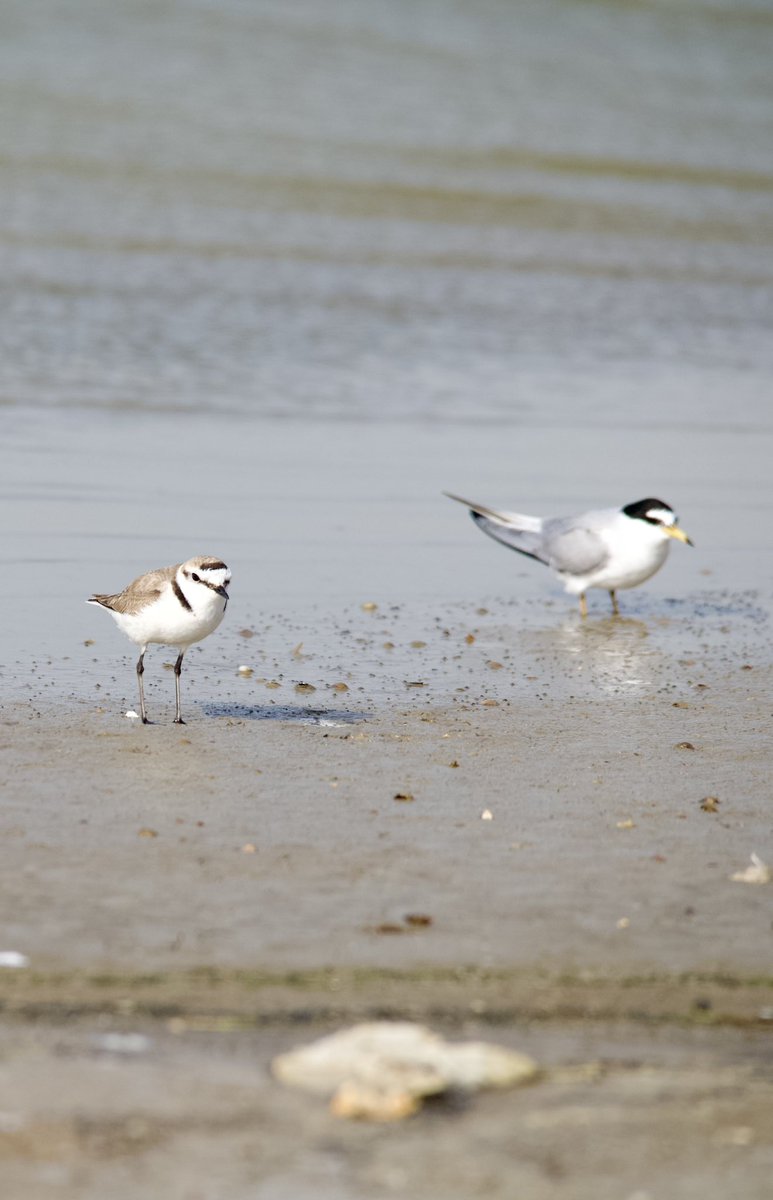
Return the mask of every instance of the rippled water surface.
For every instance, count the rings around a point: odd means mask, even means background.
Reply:
[[[764,401],[771,364],[773,206],[773,12],[768,5],[701,2],[614,3],[415,0],[310,0],[288,4],[258,0],[168,3],[7,0],[0,43],[3,249],[2,399],[8,403],[287,414],[562,421],[574,406],[589,420],[639,423],[668,414],[717,422]]]

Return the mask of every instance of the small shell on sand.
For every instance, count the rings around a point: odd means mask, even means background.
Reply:
[[[418,1110],[424,1098],[453,1089],[472,1091],[488,1087],[510,1087],[532,1080],[539,1070],[534,1060],[509,1049],[482,1042],[451,1044],[425,1026],[407,1022],[376,1022],[357,1025],[280,1055],[272,1061],[273,1075],[285,1084],[330,1097],[331,1111],[338,1116],[379,1121],[399,1120]]]
[[[762,861],[756,853],[751,853],[751,865],[741,872],[736,872],[729,877],[731,881],[742,882],[752,884],[763,884],[770,883],[772,877],[770,867]]]

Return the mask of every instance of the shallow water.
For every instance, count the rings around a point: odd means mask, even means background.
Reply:
[[[443,652],[442,639],[483,623],[487,657],[507,668],[482,676],[495,697],[528,686],[526,658],[545,652],[562,666],[552,684],[571,692],[583,662],[585,687],[654,687],[678,655],[768,653],[766,626],[773,590],[771,194],[773,16],[767,7],[695,0],[680,4],[505,3],[253,2],[6,4],[0,51],[0,233],[4,318],[0,326],[0,486],[4,516],[0,658],[5,695],[92,700],[99,684],[112,702],[133,697],[132,651],[106,619],[80,603],[94,589],[118,589],[141,571],[203,551],[225,556],[235,573],[227,624],[190,659],[190,702],[256,705],[254,678],[283,676],[276,703],[308,675],[319,690],[346,679],[361,703],[416,702],[434,678],[436,699],[455,695],[467,663]],[[527,511],[561,513],[658,494],[677,508],[697,550],[676,549],[664,571],[622,603],[631,624],[608,622],[602,593],[586,630],[548,572],[483,540],[441,490]],[[236,666],[248,659],[254,682],[237,679]]]
[[[286,6],[269,0],[103,5],[100,0],[29,4],[7,3],[0,57],[5,311],[0,335],[3,400],[12,404],[261,414],[477,420],[639,429],[665,423],[771,427],[766,385],[773,359],[771,290],[773,93],[770,70],[773,17],[768,7],[706,1],[639,5],[488,0],[470,7],[440,1],[320,0]]]

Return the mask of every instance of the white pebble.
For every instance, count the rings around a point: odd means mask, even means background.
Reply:
[[[751,865],[747,867],[744,871],[735,873],[730,876],[730,880],[752,884],[763,884],[770,883],[773,878],[770,867],[755,853],[751,853]]]
[[[29,966],[30,961],[28,957],[16,951],[0,951],[0,967],[11,968],[24,968]]]

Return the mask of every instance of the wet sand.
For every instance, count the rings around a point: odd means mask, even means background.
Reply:
[[[646,972],[721,972],[756,977],[771,935],[768,889],[730,883],[727,876],[746,867],[751,852],[769,853],[769,668],[745,663],[723,675],[704,668],[700,681],[650,698],[497,699],[485,689],[446,708],[415,701],[410,708],[367,715],[327,697],[274,708],[263,698],[251,705],[210,705],[211,717],[193,705],[186,728],[171,726],[171,698],[155,689],[151,710],[160,724],[144,727],[102,707],[65,714],[6,709],[3,722],[3,910],[13,916],[4,936],[47,972],[73,968],[135,974],[199,966],[272,970],[348,967],[410,968],[427,965],[610,971],[613,976]],[[433,917],[427,929],[378,936],[413,912]],[[706,796],[718,797],[718,812],[700,809]]]
[[[406,1124],[379,1127],[334,1119],[319,1100],[283,1090],[266,1079],[265,1064],[273,1054],[326,1028],[318,1024],[245,1030],[213,1017],[189,1024],[115,1020],[69,1021],[67,1025],[6,1023],[0,1042],[5,1080],[13,1088],[14,1110],[3,1114],[3,1176],[7,1194],[43,1200],[60,1196],[133,1200],[138,1194],[184,1200],[202,1197],[349,1200],[411,1196],[458,1200],[519,1195],[540,1200],[613,1200],[618,1197],[724,1198],[735,1190],[759,1200],[768,1195],[771,1169],[769,1035],[737,1030],[676,1029],[618,1023],[601,1027],[569,1021],[492,1029],[472,1017],[448,1032],[496,1039],[525,1048],[543,1063],[544,1075],[533,1087],[434,1104]]]
[[[4,948],[29,956],[29,968],[0,971],[6,1058],[0,1078],[0,1152],[10,1195],[75,1200],[154,1193],[179,1200],[268,1197],[506,1196],[588,1198],[663,1194],[724,1200],[730,1188],[767,1200],[771,1167],[771,890],[729,881],[755,851],[769,863],[771,619],[768,427],[712,425],[674,433],[603,426],[560,436],[537,424],[502,436],[486,426],[313,424],[195,418],[185,422],[186,455],[169,454],[182,428],[176,415],[11,413],[5,443],[6,557],[18,569],[3,573],[0,890]],[[428,1110],[398,1130],[341,1128],[320,1103],[283,1093],[266,1073],[273,1053],[294,1041],[374,1015],[423,1019],[454,1034],[483,1026],[488,1037],[532,1049],[551,1071],[531,1089]],[[484,540],[440,489],[468,490],[494,502],[530,493],[535,511],[567,511],[569,491],[598,503],[598,485],[626,496],[635,462],[637,486],[672,498],[698,548],[680,548],[648,586],[621,596],[622,618],[610,619],[604,594],[593,594],[586,623],[549,574]],[[142,728],[122,715],[137,704],[133,651],[106,616],[82,602],[92,589],[116,589],[141,570],[199,551],[222,554],[235,573],[224,625],[185,658],[183,730],[171,724],[174,686],[165,649],[149,651],[145,679],[152,726]],[[145,1043],[98,1041],[111,1032],[148,1036]]]
[[[755,852],[772,861],[769,821],[771,640],[768,522],[744,519],[744,504],[768,505],[760,467],[770,435],[743,431],[735,444],[726,430],[698,429],[692,439],[702,470],[684,471],[678,439],[659,449],[659,435],[637,435],[637,448],[659,462],[664,494],[687,493],[683,519],[699,548],[674,555],[648,586],[621,596],[622,617],[609,617],[607,596],[593,592],[587,622],[547,572],[490,544],[439,491],[474,465],[495,499],[512,471],[507,442],[483,430],[192,422],[186,459],[167,459],[176,418],[95,417],[73,423],[15,417],[6,447],[10,558],[22,565],[25,599],[7,573],[0,720],[0,948],[28,956],[28,968],[0,970],[4,1062],[0,1082],[0,1153],[9,1195],[74,1200],[161,1195],[181,1200],[512,1196],[617,1199],[622,1196],[767,1197],[773,1152],[771,889],[730,881]],[[478,1033],[533,1052],[547,1072],[532,1088],[433,1106],[397,1130],[341,1126],[320,1102],[284,1092],[267,1074],[271,1056],[289,1044],[370,1016],[412,1018],[459,1036]],[[123,715],[137,704],[133,651],[105,615],[82,603],[91,588],[119,587],[134,573],[188,547],[224,554],[234,572],[230,606],[220,630],[185,657],[182,728],[173,725],[172,655],[157,646],[146,657],[147,728]],[[517,434],[527,481],[558,491],[581,446],[595,473],[628,436],[619,430],[560,442],[538,428]],[[721,504],[703,467],[723,462],[728,488]],[[206,463],[212,483],[203,493],[190,462]]]
[[[130,661],[99,702],[6,704],[0,728],[3,789],[0,890],[6,945],[30,956],[29,968],[0,972],[5,1020],[1,1144],[10,1194],[39,1197],[136,1196],[138,1186],[165,1197],[425,1197],[662,1195],[724,1198],[732,1186],[761,1199],[770,1187],[773,1087],[770,889],[728,879],[769,846],[769,632],[753,603],[703,595],[702,662],[659,654],[658,638],[690,644],[695,615],[654,621],[564,618],[550,634],[519,628],[518,612],[451,608],[424,626],[416,612],[390,613],[394,650],[384,651],[380,611],[347,613],[359,654],[399,654],[380,682],[404,695],[368,694],[361,671],[338,691],[348,651],[322,663],[287,652],[276,678],[236,676],[254,639],[223,632],[227,674],[191,656],[187,727],[172,726],[172,679],[160,666],[149,690],[154,726],[127,720],[115,694],[133,683]],[[546,1073],[529,1089],[436,1105],[398,1129],[341,1125],[319,1101],[286,1093],[267,1074],[271,1056],[290,1044],[374,1015],[418,1019],[456,1035],[483,1035],[535,1053]],[[718,631],[730,619],[748,657],[730,662]],[[103,637],[89,652],[107,673],[113,647]],[[700,807],[709,794],[720,800],[715,813]],[[415,677],[398,682],[407,660]]]

